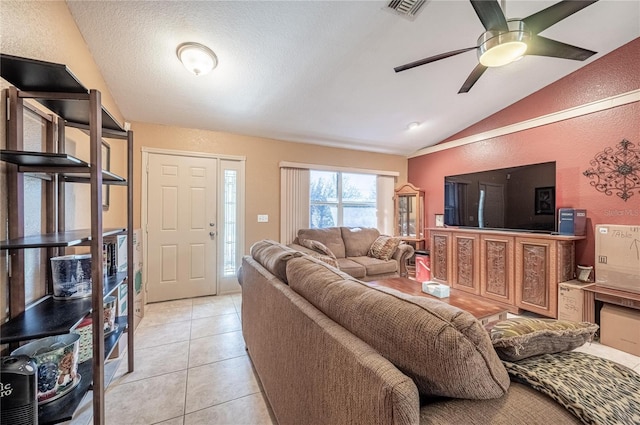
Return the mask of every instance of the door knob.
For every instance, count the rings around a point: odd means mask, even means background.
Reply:
[[[213,237],[215,236],[215,232],[209,232],[209,234],[212,238]]]

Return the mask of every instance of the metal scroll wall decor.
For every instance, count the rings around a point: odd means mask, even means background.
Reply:
[[[591,168],[582,173],[591,180],[590,184],[598,191],[610,196],[615,190],[615,194],[624,200],[625,202],[634,195],[634,191],[640,192],[640,149],[636,148],[634,144],[624,139],[614,148],[608,147],[594,157],[590,162]]]

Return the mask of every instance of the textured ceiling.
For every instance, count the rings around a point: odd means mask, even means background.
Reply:
[[[599,52],[585,62],[530,56],[506,67],[489,69],[467,94],[456,93],[478,61],[475,50],[397,74],[392,70],[395,66],[447,51],[473,46],[484,29],[468,0],[430,0],[413,22],[385,10],[386,2],[366,1],[228,1],[66,1],[119,107],[127,120],[237,133],[300,142],[407,155],[439,141],[496,112],[640,36],[640,0],[601,0],[544,31],[540,35]],[[175,54],[176,46],[185,41],[201,42],[216,52],[220,65],[209,75],[195,77],[184,69]],[[525,17],[556,3],[552,1],[506,1],[506,18]],[[409,132],[407,124],[416,120],[423,125]]]

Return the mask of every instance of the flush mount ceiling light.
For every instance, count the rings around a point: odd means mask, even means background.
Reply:
[[[218,62],[217,57],[213,51],[207,47],[201,44],[193,42],[188,42],[180,44],[177,48],[176,54],[187,70],[197,76],[206,74],[212,71],[217,66]]]
[[[498,67],[506,65],[522,58],[527,50],[527,42],[530,38],[530,34],[526,29],[524,22],[520,20],[507,21],[509,32],[488,31],[482,34],[478,40],[478,55],[479,61],[483,66],[490,67]]]
[[[418,122],[412,122],[408,124],[407,127],[408,130],[413,130],[419,127],[420,125],[420,123]]]

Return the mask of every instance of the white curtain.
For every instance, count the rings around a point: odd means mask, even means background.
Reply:
[[[309,211],[310,207],[309,200],[310,173],[308,169],[281,167],[281,209],[280,242],[284,244],[290,244],[295,239],[298,229],[309,228]]]
[[[377,175],[377,226],[381,234],[391,235],[395,235],[394,228],[394,196],[395,176]]]

